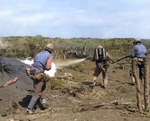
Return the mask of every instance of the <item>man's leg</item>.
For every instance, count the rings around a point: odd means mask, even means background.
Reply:
[[[38,82],[40,83],[34,84],[34,94],[33,94],[29,104],[28,106],[29,107],[27,108],[32,110],[36,102],[39,98],[40,97],[43,84],[43,82],[42,81]]]
[[[42,99],[46,98],[46,94],[47,88],[45,87],[46,88],[42,91],[41,95],[41,99]]]
[[[101,69],[97,67],[96,66],[93,76],[93,86],[95,86],[97,77],[100,75],[101,71]]]
[[[102,71],[103,81],[104,88],[106,88],[106,87],[108,80],[107,71],[105,70],[106,71]]]
[[[93,76],[93,86],[95,86],[96,82],[97,76]]]
[[[143,74],[143,65],[138,65],[139,69],[139,77],[141,81],[142,84]]]
[[[42,108],[45,108],[43,109],[47,108],[47,104],[46,95],[47,88],[46,87],[46,81],[42,81],[44,82],[42,89],[41,95],[40,99],[41,97],[40,101],[42,106]]]

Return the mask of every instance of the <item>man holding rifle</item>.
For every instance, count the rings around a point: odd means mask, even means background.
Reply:
[[[148,53],[147,49],[146,48],[142,43],[141,45],[141,40],[139,38],[135,38],[133,44],[134,44],[134,48],[133,46],[131,57],[132,57],[134,61],[136,61],[139,68],[139,77],[142,81],[142,78],[143,74],[142,73],[143,63],[145,55],[149,54]]]
[[[145,57],[146,54],[147,56],[148,52],[146,48],[142,43],[141,45],[141,40],[138,38],[137,38],[135,39],[134,40],[133,44],[135,44],[132,50],[132,58],[137,58],[135,59],[139,60],[144,57]]]

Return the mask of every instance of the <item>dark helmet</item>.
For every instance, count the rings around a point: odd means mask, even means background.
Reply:
[[[53,52],[54,46],[52,43],[48,43],[44,48],[46,50],[50,52]]]

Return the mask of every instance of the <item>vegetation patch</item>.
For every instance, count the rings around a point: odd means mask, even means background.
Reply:
[[[110,55],[115,57],[117,56],[121,56],[130,54],[133,46],[133,38],[114,38],[110,39],[90,38],[69,38],[71,39],[54,38],[43,37],[40,35],[36,35],[38,36],[26,36],[22,37],[16,36],[7,37],[3,37],[1,41],[0,54],[4,54],[2,55],[6,57],[19,58],[34,57],[36,54],[37,53],[41,51],[46,44],[50,42],[54,44],[55,46],[54,53],[53,51],[54,58],[58,59],[61,58],[81,58],[94,55],[93,54],[93,50],[97,45],[98,47],[98,43],[106,48],[106,51],[109,52]],[[149,40],[145,40],[147,39],[143,40],[142,39],[142,43],[146,45],[147,48],[149,48],[150,46]],[[83,48],[85,48],[85,53],[83,56]]]
[[[78,65],[71,65],[66,67],[66,68],[76,71],[83,72],[83,68],[81,64],[76,64]]]
[[[76,96],[76,92],[77,93],[83,94],[88,93],[92,91],[90,87],[81,83],[82,82],[74,82],[71,78],[67,78],[64,76],[57,78],[52,78],[47,75],[46,74],[45,79],[47,82],[48,87],[50,87],[50,89],[55,90],[59,90],[66,94],[73,95],[71,96]],[[70,79],[72,80],[67,80]]]

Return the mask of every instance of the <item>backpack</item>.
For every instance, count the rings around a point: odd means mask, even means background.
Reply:
[[[102,60],[106,59],[106,52],[104,47],[102,46],[97,46],[94,51],[94,59],[95,61]]]

